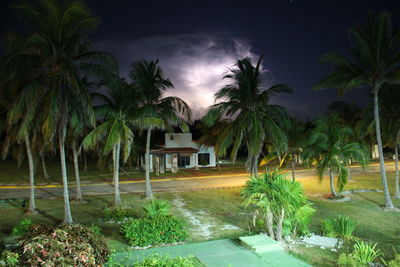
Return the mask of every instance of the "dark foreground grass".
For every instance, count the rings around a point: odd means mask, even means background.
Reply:
[[[400,246],[400,212],[385,212],[380,208],[384,203],[383,193],[374,192],[353,194],[349,202],[334,202],[322,197],[329,192],[327,181],[320,183],[315,179],[301,179],[307,194],[317,210],[311,225],[312,232],[320,233],[320,219],[335,217],[342,213],[359,221],[354,235],[362,240],[378,244],[378,248],[383,251],[387,259],[392,258],[392,247]],[[157,197],[171,201],[178,197],[185,203],[184,208],[197,215],[202,215],[201,222],[208,223],[211,218],[214,225],[211,229],[213,233],[210,239],[227,238],[235,238],[249,233],[251,218],[250,212],[243,209],[240,189],[227,189],[169,193],[158,193]],[[119,232],[119,224],[104,222],[103,217],[103,208],[113,204],[113,196],[87,196],[85,204],[72,204],[72,214],[76,222],[89,226],[93,223],[101,227],[103,233],[108,239],[112,248],[119,250],[126,249],[128,245]],[[63,199],[36,200],[40,213],[30,216],[34,224],[41,223],[52,225],[60,223],[63,217]],[[3,236],[10,234],[13,226],[26,217],[18,201],[0,204],[0,231]],[[336,253],[318,248],[307,248],[299,245],[296,249],[300,257],[317,266],[334,266],[338,255],[340,251]],[[348,184],[345,189],[370,188],[380,189],[379,175],[354,176],[356,181]],[[146,202],[140,194],[126,194],[122,196],[124,204],[129,206],[133,217],[143,216],[143,206]],[[240,230],[230,231],[219,231],[220,227],[227,224],[237,226]],[[200,236],[192,235],[188,242],[195,242],[205,240]],[[389,174],[389,183],[393,189],[393,175]],[[400,200],[394,199],[395,206],[400,207]],[[174,214],[179,211],[173,210]]]

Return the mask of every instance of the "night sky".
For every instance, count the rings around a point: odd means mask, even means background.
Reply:
[[[256,61],[261,54],[265,56],[263,65],[266,86],[278,83],[286,83],[294,89],[294,94],[277,97],[272,101],[286,107],[289,113],[303,119],[312,118],[324,111],[328,104],[338,99],[334,90],[314,92],[310,90],[311,86],[330,70],[330,67],[318,64],[318,57],[326,52],[348,53],[349,45],[347,34],[347,28],[363,23],[368,11],[389,11],[392,15],[394,27],[400,26],[400,1],[332,0],[218,1],[127,1],[116,0],[111,1],[85,0],[96,16],[102,20],[97,32],[91,36],[91,40],[96,48],[113,53],[119,62],[121,74],[126,76],[133,60],[159,58],[162,67],[176,87],[168,93],[181,97],[190,104],[197,117],[201,116],[209,105],[213,103],[213,95],[226,81],[220,80],[225,72],[239,59],[247,56]],[[2,0],[0,12],[1,20],[1,34],[22,28],[9,6],[12,1]],[[370,100],[369,92],[365,90],[355,90],[345,95],[344,100],[364,105]],[[3,39],[0,44],[2,53]]]

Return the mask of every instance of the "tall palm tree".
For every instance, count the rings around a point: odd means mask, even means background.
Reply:
[[[141,105],[136,116],[136,120],[141,120],[141,127],[147,129],[145,163],[146,191],[146,198],[151,199],[153,195],[150,182],[150,153],[151,131],[156,128],[172,131],[172,126],[180,126],[185,131],[189,130],[185,120],[191,120],[191,111],[188,105],[180,98],[171,96],[163,98],[163,94],[170,88],[173,88],[173,84],[169,79],[164,77],[164,74],[159,64],[158,60],[150,61],[143,60],[132,64],[132,68],[129,74],[133,85],[137,89],[140,96]]]
[[[95,97],[99,98],[103,103],[95,107],[96,112],[99,118],[103,120],[103,123],[98,126],[93,130],[84,138],[83,143],[84,149],[95,148],[100,141],[104,140],[103,153],[102,151],[103,157],[112,151],[113,167],[113,175],[115,206],[119,206],[121,204],[121,200],[119,186],[119,172],[120,164],[121,144],[123,149],[124,163],[128,159],[133,142],[133,133],[129,125],[131,123],[134,112],[137,110],[136,102],[134,101],[135,97],[132,87],[122,81],[120,81],[116,87],[111,86],[111,87],[106,94],[94,94]]]
[[[313,89],[336,88],[341,93],[353,88],[369,88],[373,96],[376,139],[378,146],[380,165],[381,179],[384,191],[385,201],[385,208],[389,210],[394,208],[390,195],[387,182],[383,151],[380,122],[379,107],[379,101],[378,99],[382,84],[386,82],[391,83],[400,81],[400,70],[398,69],[400,48],[400,31],[393,32],[391,26],[391,18],[389,14],[385,12],[378,14],[370,13],[365,24],[360,27],[351,28],[349,32],[351,47],[352,58],[347,58],[344,56],[336,54],[326,54],[321,57],[322,62],[333,64],[334,68],[332,72],[317,83]]]
[[[394,148],[395,154],[395,165],[396,169],[395,174],[395,188],[394,197],[400,198],[399,177],[399,168],[398,163],[399,151],[398,153],[400,138],[400,106],[398,102],[400,98],[400,90],[399,85],[391,85],[385,84],[382,91],[380,95],[380,101],[382,121],[382,132],[383,142],[387,147]]]
[[[42,97],[36,102],[40,103],[43,120],[42,131],[47,141],[57,139],[59,149],[64,197],[64,221],[72,224],[72,219],[69,202],[68,183],[65,156],[65,139],[71,114],[75,113],[82,120],[94,124],[95,120],[90,96],[84,82],[81,78],[83,73],[89,73],[93,75],[106,75],[116,71],[116,63],[113,57],[109,54],[91,50],[89,44],[83,41],[96,27],[99,21],[91,15],[87,7],[80,1],[67,2],[62,4],[55,0],[43,0],[26,2],[13,6],[17,13],[30,27],[31,33],[24,39],[30,44],[20,51],[14,61],[19,60],[18,64],[22,65],[27,62],[35,62],[36,66],[33,72],[35,73],[40,86],[36,86],[35,92]]]
[[[232,82],[226,85],[215,94],[215,100],[219,102],[211,106],[203,120],[208,125],[212,125],[214,122],[226,117],[229,121],[221,132],[221,137],[226,143],[233,144],[231,155],[233,162],[236,158],[237,152],[243,142],[247,148],[248,154],[246,165],[247,169],[252,175],[257,175],[258,171],[258,159],[265,139],[268,138],[277,147],[282,147],[288,142],[284,132],[279,125],[277,121],[286,121],[287,117],[282,106],[270,104],[270,100],[273,95],[283,93],[291,93],[292,89],[285,85],[279,84],[265,89],[262,78],[262,58],[261,56],[254,67],[249,58],[239,59],[237,63],[224,78]]]
[[[334,184],[334,175],[337,174],[337,182],[340,192],[347,182],[348,175],[347,164],[350,158],[363,165],[367,163],[369,158],[368,151],[363,145],[357,142],[351,142],[348,137],[352,135],[352,129],[342,126],[337,116],[331,115],[326,115],[325,117],[318,119],[314,122],[314,127],[310,132],[309,141],[302,154],[307,163],[312,163],[316,162],[317,173],[320,180],[322,180],[324,173],[328,170],[330,178],[330,186],[331,192],[334,197],[338,197]]]

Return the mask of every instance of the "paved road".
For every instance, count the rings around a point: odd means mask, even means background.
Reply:
[[[152,188],[154,192],[177,191],[219,188],[230,188],[243,186],[248,179],[248,174],[231,174],[227,175],[220,175],[197,177],[174,178],[164,179],[152,179]],[[28,198],[29,194],[29,187],[25,186],[0,186],[0,199],[15,198]],[[96,184],[82,184],[82,191],[83,195],[113,194],[114,189],[112,183],[98,183]],[[48,185],[46,186],[37,186],[35,190],[35,194],[37,198],[50,198],[62,196],[62,186],[58,185]],[[124,181],[120,183],[121,193],[142,193],[146,190],[144,181]],[[379,164],[374,164],[369,166],[364,170],[357,166],[352,167],[352,174],[375,173],[379,172]],[[296,171],[296,179],[302,179],[315,177],[315,170],[305,169]],[[388,163],[386,167],[387,171],[394,171],[394,163]],[[74,197],[75,191],[75,187],[70,184],[70,196]]]

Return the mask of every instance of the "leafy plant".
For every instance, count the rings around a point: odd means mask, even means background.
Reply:
[[[359,267],[360,265],[352,256],[351,254],[341,253],[339,256],[337,263],[339,267]]]
[[[12,235],[15,236],[22,236],[29,232],[29,230],[32,225],[32,221],[30,219],[26,218],[27,219],[23,219],[19,224],[20,225],[15,226],[12,230]]]
[[[100,226],[96,225],[95,225],[93,222],[89,228],[92,232],[98,235],[101,235],[102,230],[101,230]]]
[[[307,200],[300,184],[300,183],[286,179],[284,175],[277,170],[266,173],[259,177],[252,177],[247,183],[241,194],[245,199],[244,206],[254,208],[253,219],[254,224],[259,219],[265,220],[265,227],[270,237],[281,241],[283,234],[295,234],[299,232],[303,234],[308,232],[308,225],[315,210]]]
[[[104,216],[104,220],[109,221],[121,222],[125,220],[130,217],[132,217],[130,211],[128,207],[124,205],[120,205],[122,206],[105,207],[103,210]]]
[[[107,243],[104,238],[94,234],[86,228],[80,225],[67,225],[63,224],[53,228],[43,225],[35,226],[31,228],[31,232],[22,237],[19,244],[21,252],[21,260],[24,265],[33,266],[38,266],[44,263],[48,266],[98,266],[105,263],[110,253]]]
[[[141,261],[136,262],[133,266],[136,267],[195,267],[200,265],[196,263],[196,258],[192,257],[193,256],[185,257],[179,257],[173,258],[168,255],[160,256],[156,254],[150,256],[145,258]]]
[[[323,234],[329,237],[337,237],[341,238],[346,241],[352,240],[353,236],[352,235],[354,231],[357,224],[357,221],[349,217],[344,215],[341,215],[336,218],[334,218],[322,220],[322,224]]]
[[[158,217],[150,218],[130,219],[121,226],[121,232],[130,245],[135,246],[142,246],[155,245],[167,243],[171,243],[180,241],[184,241],[188,235],[185,221],[181,218],[173,216],[156,216]]]
[[[144,208],[144,209],[148,217],[153,218],[157,217],[158,216],[164,216],[169,215],[170,210],[171,206],[169,202],[165,200],[153,198]]]
[[[396,253],[395,252],[395,256],[394,259],[389,261],[390,262],[385,262],[384,260],[385,265],[389,267],[400,267],[400,254]]]
[[[0,262],[0,267],[9,267],[18,266],[19,262],[19,254],[8,250],[4,250],[1,255]]]
[[[378,249],[376,249],[376,243],[373,245],[362,241],[358,241],[354,246],[354,250],[352,254],[353,258],[362,264],[367,264],[374,261],[377,257],[381,255],[381,251]]]

